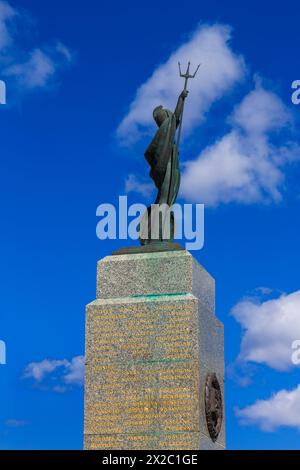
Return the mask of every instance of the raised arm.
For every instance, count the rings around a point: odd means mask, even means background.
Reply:
[[[179,125],[180,119],[182,112],[185,98],[187,97],[189,92],[187,90],[183,90],[181,94],[179,96],[178,100],[174,114],[175,114],[177,126]]]

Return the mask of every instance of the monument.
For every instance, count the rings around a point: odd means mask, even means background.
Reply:
[[[195,76],[189,74],[189,64],[186,73],[180,73],[185,79],[185,85],[173,113],[159,105],[152,114],[159,128],[144,155],[151,168],[150,174],[158,191],[156,200],[141,217],[140,230],[141,247],[124,248],[99,261],[97,273],[97,299],[86,307],[86,359],[84,449],[127,450],[174,450],[225,449],[223,324],[215,317],[215,281],[189,252],[174,242],[174,217],[165,211],[156,211],[162,207],[171,207],[176,200],[180,182],[180,175],[178,158],[184,103],[188,95],[187,87],[188,79]]]

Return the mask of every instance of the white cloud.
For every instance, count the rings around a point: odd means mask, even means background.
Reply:
[[[19,93],[24,93],[39,88],[46,88],[56,77],[57,73],[61,67],[72,61],[72,55],[66,46],[59,42],[52,46],[40,46],[36,47],[31,50],[26,50],[22,45],[22,38],[18,38],[18,29],[15,22],[27,22],[27,15],[21,13],[14,9],[6,2],[0,0],[0,75],[7,80],[11,80],[10,87],[16,87]]]
[[[39,362],[33,362],[28,364],[25,369],[23,377],[26,378],[32,378],[38,382],[44,380],[45,376],[55,371],[61,367],[67,367],[69,363],[67,360],[50,360],[46,359]]]
[[[255,292],[262,295],[269,295],[276,291],[278,291],[279,290],[275,289],[269,287],[261,286],[256,288],[255,287],[254,292]]]
[[[264,431],[273,431],[282,426],[290,427],[300,429],[300,384],[296,388],[290,391],[286,390],[282,390],[273,395],[270,399],[264,400],[258,400],[253,404],[242,409],[236,409],[236,414],[240,419],[243,424],[252,424],[257,425]]]
[[[212,145],[204,149],[196,160],[187,162],[184,167],[181,186],[181,195],[188,200],[204,203],[209,206],[216,206],[222,203],[236,202],[246,204],[261,202],[278,201],[282,198],[281,191],[285,179],[283,169],[285,165],[300,158],[300,148],[294,141],[285,141],[284,145],[277,146],[272,143],[272,135],[277,134],[291,124],[292,118],[290,113],[277,95],[264,89],[258,82],[255,89],[247,95],[235,109],[229,120],[232,127],[230,131]]]
[[[131,174],[129,174],[126,179],[125,182],[125,193],[134,192],[141,194],[146,197],[147,197],[153,192],[154,188],[154,187],[153,183],[149,182],[143,182],[138,179],[135,175]]]
[[[6,422],[6,426],[10,428],[18,428],[26,426],[27,422],[23,420],[13,419],[8,419]]]
[[[158,105],[162,104],[163,106],[171,109],[175,108],[179,92],[183,87],[183,79],[178,76],[178,61],[182,62],[182,67],[186,67],[186,61],[191,60],[191,71],[199,63],[203,63],[196,78],[190,81],[188,87],[191,93],[184,117],[185,134],[199,124],[212,103],[228,92],[233,85],[243,77],[245,69],[243,61],[241,57],[233,53],[229,46],[231,31],[228,26],[216,24],[211,26],[207,25],[200,26],[187,41],[174,51],[166,62],[158,67],[147,81],[139,88],[127,114],[122,121],[118,129],[118,135],[121,141],[126,144],[133,144],[153,123],[152,110]]]
[[[67,368],[67,372],[64,377],[64,381],[68,384],[82,384],[85,382],[84,381],[85,360],[84,356],[77,356],[73,358],[72,359],[70,363],[69,363]]]
[[[59,42],[58,42],[56,46],[56,48],[57,52],[61,54],[65,57],[68,62],[70,62],[73,60],[73,56],[71,52],[63,43]]]
[[[5,1],[0,0],[0,52],[5,48],[11,44],[12,40],[12,38],[8,28],[8,25],[12,18],[16,15],[16,11]]]
[[[246,96],[234,111],[230,121],[239,127],[249,134],[252,135],[259,135],[280,129],[289,123],[291,116],[290,112],[276,94],[265,90],[258,79],[256,81],[256,88]]]
[[[70,361],[66,359],[58,360],[50,360],[46,359],[39,362],[32,362],[27,365],[24,371],[23,378],[26,379],[32,379],[40,384],[50,377],[54,384],[52,388],[55,391],[61,393],[67,390],[66,385],[82,385],[84,382],[84,356],[75,356]],[[43,388],[47,389],[47,385]]]
[[[20,82],[21,86],[25,87],[29,89],[41,87],[44,87],[47,83],[49,79],[55,72],[55,65],[52,59],[48,56],[40,49],[36,49],[31,52],[29,58],[23,63],[18,64],[14,64],[4,70],[4,75],[17,77],[18,81]]]
[[[300,339],[300,290],[290,294],[283,294],[278,298],[258,303],[257,299],[247,299],[240,302],[232,309],[232,313],[235,318],[240,324],[243,330],[243,335],[241,343],[241,348],[238,360],[247,362],[248,361],[267,365],[272,368],[277,370],[284,371],[295,366],[292,361],[292,355],[293,351],[292,346],[293,341]]]

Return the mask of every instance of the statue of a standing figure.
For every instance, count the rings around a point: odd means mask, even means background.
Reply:
[[[147,212],[141,217],[140,232],[140,240],[143,245],[151,243],[168,242],[173,241],[175,228],[174,216],[173,212],[168,210],[175,202],[178,194],[180,183],[179,154],[179,146],[184,104],[185,99],[188,96],[187,85],[188,78],[193,78],[198,70],[199,65],[194,75],[189,75],[189,69],[190,63],[188,67],[186,74],[182,74],[180,69],[180,75],[185,78],[185,86],[178,99],[177,105],[174,112],[164,108],[160,105],[154,109],[153,116],[158,128],[156,133],[145,153],[145,157],[151,168],[150,175],[158,191],[154,205],[148,207]],[[176,131],[179,126],[177,141],[176,140]]]

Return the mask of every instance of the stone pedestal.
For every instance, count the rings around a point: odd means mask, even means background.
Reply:
[[[223,346],[223,325],[215,318],[214,280],[186,250],[180,251],[108,256],[98,263],[97,299],[86,307],[86,371],[85,394],[85,448],[112,450],[122,449],[167,450],[223,449],[225,445],[225,418],[220,396],[224,397],[223,388],[224,369]]]

